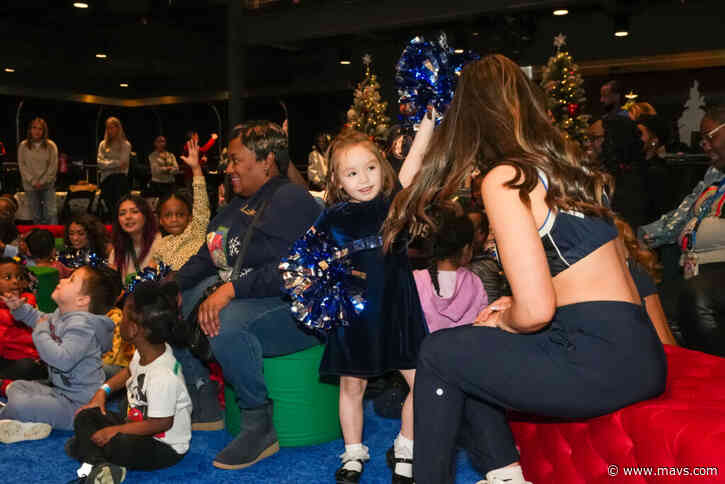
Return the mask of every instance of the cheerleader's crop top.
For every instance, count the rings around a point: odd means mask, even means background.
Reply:
[[[554,210],[550,209],[542,226],[538,230],[544,247],[552,278],[605,244],[614,239],[619,235],[613,223],[604,219],[585,215],[575,211]],[[539,170],[539,177],[548,191],[548,179],[545,173]]]

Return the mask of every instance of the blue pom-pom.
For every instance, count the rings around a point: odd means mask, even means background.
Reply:
[[[279,266],[284,282],[283,291],[292,298],[291,313],[300,325],[309,329],[328,331],[340,326],[348,326],[353,318],[365,309],[364,286],[361,282],[361,278],[354,273],[347,256],[351,251],[335,246],[326,235],[311,228],[293,246],[289,255],[282,260]]]
[[[427,41],[422,37],[416,37],[411,40],[403,51],[397,65],[395,79],[400,105],[408,105],[406,115],[403,119],[404,124],[418,125],[425,114],[428,105],[433,105],[438,113],[436,124],[440,122],[446,109],[452,100],[458,77],[464,65],[481,57],[477,53],[467,51],[458,55],[448,45],[446,35],[442,32],[436,41]]]
[[[76,269],[83,266],[88,265],[92,267],[97,267],[101,265],[105,265],[108,262],[95,252],[94,252],[87,248],[78,249],[66,248],[58,257],[59,261],[65,266],[71,268]]]
[[[144,268],[141,272],[136,274],[133,279],[129,283],[126,292],[129,294],[133,293],[137,285],[142,282],[149,281],[161,282],[171,271],[171,267],[163,262],[159,262],[158,268],[150,267]]]

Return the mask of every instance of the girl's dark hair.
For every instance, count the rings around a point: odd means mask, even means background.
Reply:
[[[198,132],[195,130],[188,130],[185,134],[185,142],[188,142],[193,136],[193,135]]]
[[[164,343],[172,338],[172,327],[177,324],[179,317],[177,298],[179,291],[178,285],[174,281],[162,283],[154,281],[145,281],[137,284],[129,299],[131,319],[146,330],[146,339],[153,344],[159,344]]]
[[[99,218],[90,214],[82,214],[74,217],[65,225],[64,236],[64,241],[65,247],[72,247],[69,237],[69,229],[71,224],[76,224],[81,226],[86,231],[90,251],[94,252],[104,259],[108,257],[107,249],[107,245],[109,237],[106,228]]]
[[[119,202],[116,209],[112,227],[112,244],[114,252],[114,259],[119,272],[124,273],[128,255],[133,249],[133,243],[129,235],[122,229],[118,220],[118,216],[121,204],[127,201],[133,202],[144,217],[144,226],[142,236],[142,248],[137,260],[141,261],[144,260],[148,254],[154,241],[158,228],[156,218],[146,200],[139,196],[131,194],[126,194]]]
[[[50,231],[43,229],[32,229],[25,237],[25,242],[28,248],[29,254],[33,259],[46,259],[50,257],[55,247],[55,238]]]
[[[7,264],[13,264],[20,269],[20,278],[26,282],[26,283],[30,283],[31,279],[29,271],[25,265],[15,258],[5,257],[0,257],[0,266]],[[27,292],[28,290],[27,285],[21,289],[21,292]]]
[[[191,193],[186,189],[180,188],[166,193],[160,198],[157,204],[157,216],[160,221],[161,215],[161,210],[164,204],[170,199],[175,198],[185,204],[190,214],[193,214],[193,198]]]
[[[437,264],[440,261],[460,257],[464,248],[468,245],[472,244],[474,237],[474,229],[472,221],[466,216],[458,216],[453,212],[445,210],[439,218],[438,225],[439,229],[434,235],[433,240],[431,264],[429,265],[428,269],[433,285],[437,294],[440,295]]]
[[[484,240],[488,238],[490,231],[490,223],[486,213],[477,209],[473,208],[466,211],[465,214],[470,220],[470,215],[476,215],[481,217],[481,224],[479,228]]]
[[[2,220],[0,223],[0,241],[5,244],[11,243],[17,239],[19,235],[16,225],[11,221]]]

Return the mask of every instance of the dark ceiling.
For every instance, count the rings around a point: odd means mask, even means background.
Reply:
[[[502,52],[525,63],[544,63],[550,44],[533,49],[538,40],[547,39],[555,29],[582,29],[581,22],[598,15],[601,19],[619,11],[647,16],[662,6],[672,9],[685,5],[724,5],[725,0],[447,0],[246,0],[239,29],[249,47],[245,65],[246,86],[250,93],[265,94],[295,90],[337,90],[347,88],[352,80],[359,78],[359,69],[345,70],[337,63],[341,55],[357,56],[372,50],[384,63],[392,65],[403,44],[414,35],[446,30],[456,46],[472,48],[480,52]],[[73,1],[6,0],[0,10],[0,90],[40,90],[132,98],[171,95],[197,95],[225,91],[227,84],[227,0],[87,0],[90,9],[73,8]],[[551,7],[565,5],[577,13],[566,27],[551,23]],[[96,59],[97,52],[107,54],[107,59]],[[11,73],[2,71],[7,67],[16,70]],[[122,82],[130,84],[126,89],[119,86]]]

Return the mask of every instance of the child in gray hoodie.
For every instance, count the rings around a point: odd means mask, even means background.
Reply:
[[[15,295],[1,295],[15,318],[33,328],[33,340],[41,359],[48,365],[50,386],[37,382],[18,380],[9,385],[6,391],[8,403],[0,412],[0,442],[7,443],[45,438],[53,428],[72,430],[75,411],[88,402],[105,380],[100,356],[111,348],[114,325],[113,321],[105,315],[117,299],[121,289],[119,273],[106,267],[85,266],[74,271],[70,277],[61,280],[51,296],[59,308],[51,314],[43,314]]]

